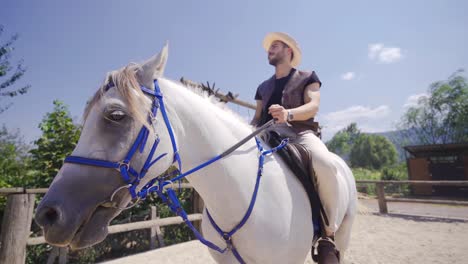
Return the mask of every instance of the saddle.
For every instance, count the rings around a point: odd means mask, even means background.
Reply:
[[[292,143],[288,143],[285,148],[277,151],[279,155],[286,163],[300,182],[301,182],[308,196],[310,202],[312,213],[312,219],[314,230],[312,253],[315,262],[318,262],[317,257],[314,253],[314,246],[319,239],[325,234],[324,225],[329,225],[328,220],[318,194],[317,187],[316,175],[313,167],[311,166],[313,157],[310,151],[301,144]],[[265,141],[271,146],[278,146],[283,139],[280,134],[274,131],[269,131]]]

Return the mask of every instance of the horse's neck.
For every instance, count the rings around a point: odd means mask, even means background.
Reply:
[[[252,142],[241,147],[230,155],[212,164],[187,178],[201,196],[210,212],[222,228],[232,228],[240,219],[247,209],[254,186],[257,168],[256,147]],[[181,140],[184,145],[184,149],[181,153],[184,162],[186,170],[194,167],[220,154],[240,140],[234,137],[221,139],[224,133],[214,130],[211,132],[220,134],[209,138],[197,133],[192,134]],[[197,146],[189,145],[194,142],[198,142]]]
[[[257,149],[253,139],[226,157],[189,176],[188,179],[203,199],[212,216],[219,224],[221,228],[231,228],[241,219],[247,208],[254,188],[258,166]],[[220,154],[249,134],[251,130],[246,124],[240,124],[234,129],[234,122],[222,117],[214,112],[223,110],[214,108],[208,109],[206,105],[196,110],[196,103],[186,102],[184,104],[172,106],[176,109],[180,125],[174,128],[182,162],[184,172],[207,161]]]

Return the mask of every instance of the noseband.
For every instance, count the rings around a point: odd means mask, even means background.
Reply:
[[[225,253],[231,251],[240,263],[245,263],[233,243],[232,237],[247,221],[253,211],[262,174],[265,157],[282,148],[288,143],[288,139],[284,139],[277,147],[267,150],[264,149],[260,141],[255,136],[273,124],[275,120],[271,120],[262,126],[221,154],[193,168],[186,172],[182,173],[182,166],[174,135],[165,107],[162,94],[159,86],[157,80],[154,80],[155,91],[142,86],[141,89],[144,93],[153,97],[151,113],[154,118],[157,114],[158,109],[160,109],[171,141],[174,154],[173,163],[177,162],[178,168],[175,172],[176,177],[166,181],[166,177],[157,177],[152,179],[137,192],[137,188],[141,180],[152,166],[168,153],[164,153],[153,159],[154,154],[160,141],[158,134],[140,173],[131,166],[131,161],[134,155],[137,151],[143,153],[149,134],[149,130],[143,125],[134,143],[123,160],[115,162],[76,156],[70,156],[66,157],[64,162],[106,168],[117,169],[121,175],[126,184],[116,189],[111,196],[109,201],[102,203],[101,206],[114,208],[123,210],[135,206],[139,200],[145,199],[149,193],[156,192],[163,202],[167,204],[172,212],[180,216],[201,242],[212,249],[221,253]],[[203,237],[188,219],[188,215],[182,207],[172,187],[168,186],[201,169],[225,157],[254,137],[259,151],[259,162],[256,181],[252,197],[248,208],[242,219],[231,231],[227,232],[223,231],[216,223],[206,208],[208,219],[218,233],[226,241],[226,247],[222,248],[207,240]],[[132,198],[132,202],[130,206],[126,207],[120,207],[117,202],[113,201],[114,197],[119,191],[127,188]],[[113,88],[113,84],[108,84],[106,90]],[[152,122],[151,115],[148,121]]]

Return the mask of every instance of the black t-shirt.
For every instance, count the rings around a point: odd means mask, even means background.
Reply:
[[[275,87],[273,92],[267,104],[267,107],[263,109],[268,109],[271,105],[276,104],[282,105],[281,104],[283,91],[287,83],[296,70],[296,69],[292,68],[289,74],[286,76],[275,80]],[[317,81],[321,87],[321,83],[318,77],[315,72],[312,72],[312,73],[308,80],[307,81],[305,86],[306,86]],[[272,117],[266,110],[266,113],[262,113],[262,118],[265,114],[266,115],[264,121],[261,123],[267,122],[272,119]],[[262,100],[262,98],[257,88],[257,90],[255,96],[255,100]]]

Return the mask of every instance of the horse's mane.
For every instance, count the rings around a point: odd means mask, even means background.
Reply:
[[[131,63],[125,67],[115,71],[108,73],[103,83],[88,102],[83,115],[83,123],[87,118],[92,108],[103,96],[106,91],[112,86],[117,89],[117,90],[126,101],[130,114],[147,126],[147,119],[144,113],[138,112],[138,105],[142,103],[140,98],[144,98],[143,93],[140,88],[136,72],[141,68],[138,64]],[[215,95],[209,93],[195,85],[187,85],[183,83],[161,78],[169,82],[171,85],[181,87],[199,96],[211,105],[213,105],[220,111],[217,114],[224,117],[223,119],[231,121],[230,123],[241,124],[247,126],[249,126],[245,119],[228,107],[225,103],[218,100]]]
[[[133,117],[140,121],[147,126],[147,118],[143,114],[138,111],[138,105],[142,103],[141,98],[144,98],[143,93],[140,88],[136,74],[136,72],[140,67],[136,64],[132,63],[121,69],[114,71],[108,73],[103,83],[96,92],[88,103],[85,109],[83,117],[83,122],[85,122],[94,104],[96,104],[102,98],[104,94],[110,87],[114,87],[122,97],[125,100],[129,110]]]
[[[204,104],[208,107],[208,105],[214,105],[216,109],[218,115],[223,116],[223,119],[233,121],[238,125],[240,124],[250,126],[247,122],[245,118],[244,118],[227,106],[227,103],[219,100],[219,99],[212,91],[207,89],[200,85],[195,85],[182,82],[178,82],[170,80],[169,81],[173,84],[184,88],[194,93],[200,97],[209,104]]]

